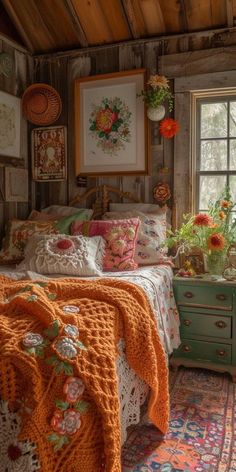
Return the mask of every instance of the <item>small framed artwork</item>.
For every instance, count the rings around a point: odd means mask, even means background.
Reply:
[[[144,89],[145,77],[145,68],[128,71],[88,77],[75,80],[75,115],[76,175],[105,175],[148,174],[148,138],[147,121],[144,104],[141,98],[136,96]]]
[[[33,129],[31,137],[32,139],[32,174],[33,180],[41,182],[50,181],[61,181],[67,179],[67,135],[65,126],[51,126],[53,127],[37,128]]]
[[[202,251],[196,248],[197,249],[193,249],[187,254],[181,254],[180,257],[180,267],[183,267],[187,260],[191,265],[191,266],[196,273],[196,274],[200,274],[205,273],[205,268],[204,257]]]
[[[4,167],[5,175],[5,201],[10,202],[28,202],[28,170],[26,169],[11,167]]]
[[[10,157],[20,158],[21,146],[21,99],[13,95],[0,91],[0,155]]]

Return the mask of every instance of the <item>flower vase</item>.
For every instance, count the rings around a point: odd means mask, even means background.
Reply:
[[[147,110],[147,114],[148,118],[152,121],[159,121],[163,119],[165,115],[165,107],[162,105],[157,106],[159,107],[148,107]]]
[[[227,256],[226,252],[222,251],[223,252],[219,253],[220,252],[208,254],[206,257],[206,261],[207,269],[210,275],[222,275],[223,272],[225,268],[227,261]]]

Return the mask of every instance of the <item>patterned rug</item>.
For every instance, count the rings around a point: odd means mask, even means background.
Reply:
[[[144,425],[135,427],[130,434],[123,451],[123,472],[151,472],[155,471],[168,472],[236,472],[236,388],[227,374],[214,373],[206,370],[181,368],[176,374],[171,373],[170,383],[171,401],[171,415],[169,431],[164,439],[152,425]]]

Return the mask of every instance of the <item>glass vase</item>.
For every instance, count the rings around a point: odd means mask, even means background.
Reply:
[[[221,252],[213,253],[207,255],[206,258],[207,269],[210,275],[222,275],[223,272],[226,266],[227,260],[227,253],[224,251]]]

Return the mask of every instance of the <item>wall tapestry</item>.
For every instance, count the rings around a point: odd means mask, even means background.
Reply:
[[[55,127],[39,128],[32,129],[32,172],[33,180],[38,181],[61,181],[67,179],[67,160],[66,127],[62,126],[53,126]]]
[[[4,92],[0,91],[0,155],[19,158],[20,156],[20,142],[21,138],[20,134],[21,118],[21,100],[17,97]]]
[[[148,163],[147,122],[144,103],[137,95],[144,88],[145,74],[144,68],[129,71],[86,77],[75,80],[75,130],[76,152],[76,175],[100,175],[113,174],[117,175],[128,174],[148,174]]]

